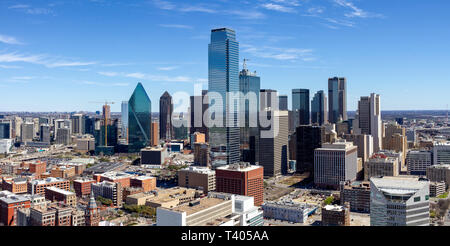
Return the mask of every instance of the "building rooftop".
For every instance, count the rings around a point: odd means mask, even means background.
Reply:
[[[418,177],[404,176],[397,176],[395,177],[388,176],[380,178],[372,178],[370,179],[375,186],[377,188],[387,193],[392,194],[398,194],[400,195],[414,193],[418,190],[422,189],[425,186],[429,184],[429,181],[422,179]]]
[[[338,212],[342,211],[346,209],[344,206],[334,205],[327,205],[323,207],[322,210],[333,211],[338,211]]]
[[[11,195],[9,196],[1,197],[0,200],[1,201],[8,204],[13,203],[24,202],[29,201],[31,200],[27,197],[19,195]]]
[[[34,185],[41,185],[50,183],[61,182],[66,181],[65,179],[52,177],[49,177],[45,179],[35,180],[31,181],[31,184]]]
[[[62,189],[55,187],[47,187],[46,189],[59,193],[63,194],[67,196],[68,195],[75,195],[75,193],[73,192]]]
[[[144,180],[155,179],[155,177],[147,176],[137,176],[133,177],[133,179],[138,180]]]
[[[200,199],[190,203],[181,205],[172,209],[174,211],[182,212],[186,212],[187,217],[188,216],[194,214],[203,210],[213,207],[226,201],[227,200],[216,198],[207,197]],[[191,204],[193,204],[197,203],[198,201],[198,204],[192,206]]]
[[[113,180],[117,179],[130,178],[134,176],[132,175],[124,172],[120,172],[110,171],[102,174],[98,174],[102,177],[104,177]]]
[[[248,163],[240,163],[238,164],[234,164],[221,166],[216,168],[216,170],[224,170],[233,171],[246,172],[262,168],[262,166],[256,165],[251,165]]]
[[[210,169],[211,168],[206,167],[190,166],[186,168],[185,168],[179,171],[193,172],[195,173],[208,174],[215,174],[215,171]]]

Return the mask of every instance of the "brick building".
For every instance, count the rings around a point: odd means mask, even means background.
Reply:
[[[322,225],[325,226],[350,226],[350,210],[348,204],[346,205],[348,206],[328,205],[324,206],[322,209]]]
[[[221,192],[241,195],[254,197],[254,202],[255,206],[260,206],[263,202],[263,194],[264,190],[263,179],[263,167],[254,165],[251,165],[247,163],[241,163],[239,164],[227,165],[216,168],[216,191]]]
[[[96,181],[91,179],[77,179],[73,181],[73,187],[77,196],[81,197],[89,195],[91,192],[91,185],[92,183],[96,183]]]
[[[130,185],[131,187],[135,187],[142,188],[144,192],[145,192],[157,189],[156,188],[156,179],[155,177],[143,176],[135,176],[130,179]]]
[[[70,181],[68,180],[63,179],[59,178],[50,177],[42,180],[34,180],[28,183],[27,192],[31,194],[34,192],[34,194],[43,195],[45,195],[45,188],[50,187],[55,187],[69,191],[70,189]]]
[[[110,171],[111,172],[107,172],[100,174],[95,174],[94,176],[94,180],[95,178],[96,182],[101,182],[106,181],[116,183],[120,183],[123,188],[130,187],[131,181],[131,177],[133,177],[133,175],[124,172],[120,172]]]
[[[62,189],[55,187],[47,187],[45,190],[45,198],[48,200],[55,202],[61,202],[65,204],[74,207],[77,205],[76,193]]]
[[[18,194],[23,193],[27,193],[27,179],[25,178],[17,178],[13,179],[3,179],[2,185],[2,189],[5,190]]]
[[[23,208],[29,208],[30,206],[30,199],[24,196],[16,195],[10,195],[12,196],[1,197],[0,200],[0,223],[4,225],[5,226],[15,226],[16,224],[17,212],[18,209]]]

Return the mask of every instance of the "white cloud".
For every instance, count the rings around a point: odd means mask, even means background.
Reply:
[[[212,13],[216,13],[217,11],[211,8],[209,8],[201,6],[188,6],[190,7],[185,7],[180,9],[180,11],[185,12],[197,12]]]
[[[27,14],[38,15],[50,14],[54,12],[50,9],[44,8],[35,8],[29,5],[23,4],[16,4],[18,5],[14,5],[7,8],[10,9],[14,9],[23,12]]]
[[[157,70],[164,71],[169,71],[174,70],[178,68],[177,66],[172,66],[168,67],[158,67]]]
[[[192,29],[193,27],[188,25],[174,24],[161,24],[158,26],[169,28],[187,29]]]
[[[256,11],[245,11],[237,10],[233,10],[231,11],[227,11],[228,14],[236,15],[238,18],[245,19],[260,19],[265,18],[265,15],[263,13]]]
[[[3,35],[0,34],[0,42],[8,44],[23,44],[20,42],[14,37]]]
[[[50,68],[65,67],[70,67],[85,66],[97,64],[97,62],[88,62],[72,61],[62,60],[58,58],[53,58],[46,55],[27,55],[19,54],[14,52],[10,53],[0,54],[0,62],[7,63],[22,62],[34,64],[43,65]]]
[[[256,57],[273,59],[278,60],[296,61],[295,60],[311,61],[315,60],[312,49],[285,48],[273,47],[266,46],[260,47],[256,47],[252,45],[242,45],[243,48],[242,53],[247,53]]]
[[[156,6],[157,7],[164,10],[171,10],[175,8],[175,5],[170,2],[161,0],[153,0],[153,2]]]
[[[97,73],[104,76],[113,77],[120,75],[116,72],[99,72]]]
[[[352,2],[345,0],[334,0],[334,2],[343,7],[349,8],[351,11],[350,13],[346,13],[345,16],[350,18],[357,17],[361,18],[378,17],[383,17],[383,15],[379,14],[373,14],[366,11],[362,9],[355,6]]]
[[[266,9],[271,10],[282,12],[288,13],[292,13],[296,12],[295,9],[277,4],[269,3],[265,3],[267,4],[262,4],[261,6]]]

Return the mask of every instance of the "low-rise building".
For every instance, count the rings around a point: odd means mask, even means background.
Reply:
[[[438,165],[434,165],[427,167],[426,175],[427,177],[430,181],[439,182],[444,182],[446,183],[446,187],[448,188],[450,184],[450,164],[440,164]]]
[[[28,197],[20,195],[6,195],[8,196],[1,197],[0,200],[0,223],[4,225],[5,226],[15,226],[16,224],[17,213],[18,209],[23,208],[28,208],[32,205],[30,205],[30,200]]]
[[[110,181],[108,182],[120,183],[123,188],[130,187],[131,179],[134,176],[130,174],[124,172],[110,171],[111,172],[107,172],[100,174],[96,174],[95,173],[94,178],[97,182]]]
[[[23,193],[27,193],[27,187],[28,187],[26,178],[21,178],[7,179],[3,178],[2,185],[2,189],[5,190],[9,191],[13,193],[19,194]]]
[[[142,188],[144,192],[145,192],[157,189],[156,188],[156,179],[155,177],[145,176],[135,176],[130,179],[130,183],[131,187],[133,187]]]
[[[437,197],[445,193],[446,189],[446,185],[445,182],[430,182],[430,197]]]
[[[327,205],[323,207],[322,208],[322,225],[325,226],[350,226],[350,209],[348,205],[341,206],[335,205]]]
[[[45,198],[53,202],[61,202],[65,204],[74,207],[77,205],[76,193],[62,189],[55,187],[47,187],[45,191]]]
[[[91,179],[85,178],[81,178],[73,181],[73,185],[76,195],[80,197],[87,196],[91,193],[91,184],[96,183],[96,181]]]
[[[119,207],[121,207],[123,202],[122,187],[120,182],[115,183],[107,181],[103,181],[103,182],[91,184],[91,188],[94,195],[96,197],[100,196],[101,197],[112,200],[114,206]]]
[[[305,223],[308,217],[316,211],[317,207],[313,205],[305,203],[298,203],[290,201],[280,201],[278,202],[266,202],[261,206],[264,213],[264,218],[268,219],[272,219],[286,221],[294,223]]]
[[[28,182],[27,192],[31,194],[45,195],[45,189],[48,187],[55,187],[69,191],[70,189],[70,182],[71,181],[60,178],[49,177],[49,178],[38,180],[34,180],[30,182]]]
[[[191,166],[187,168],[178,171],[178,185],[181,187],[200,189],[204,191],[204,193],[208,193],[210,191],[214,191],[216,188],[216,180],[215,171],[210,169],[206,167],[199,167]]]
[[[57,166],[53,168],[52,167],[50,174],[51,177],[62,178],[68,179],[76,175],[75,168],[76,167],[66,166]]]
[[[364,171],[365,169],[365,180],[368,181],[371,177],[388,176],[398,176],[399,174],[399,169],[398,164],[399,166],[397,159],[391,157],[385,156],[387,155],[376,153],[378,154],[374,154],[364,165],[365,165]]]
[[[345,203],[349,203],[351,211],[357,212],[370,213],[370,182],[366,181],[361,182],[359,181],[355,181],[353,182],[341,182],[340,197],[341,205],[345,205]]]

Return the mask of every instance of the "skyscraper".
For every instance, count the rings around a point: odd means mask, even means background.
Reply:
[[[111,116],[110,105],[105,104],[104,106],[103,104],[102,111],[102,116],[105,121],[109,121],[107,120],[111,119]],[[107,123],[109,122],[105,122]]]
[[[245,120],[243,125],[240,129],[240,137],[241,161],[249,162],[252,164],[256,164],[258,160],[258,155],[259,135],[258,126],[260,82],[260,78],[256,74],[249,71],[246,66],[244,58],[244,68],[239,74],[239,83],[240,91],[244,97],[241,100],[240,113],[244,110],[245,115],[241,120]]]
[[[260,111],[264,111],[265,110],[268,108],[275,108],[276,111],[279,106],[278,103],[278,94],[277,90],[269,89],[261,89],[260,92],[260,103],[259,101],[260,107]]]
[[[72,126],[72,133],[75,134],[83,134],[85,133],[84,128],[84,119],[82,114],[75,114],[71,116]]]
[[[0,139],[7,139],[12,138],[12,124],[11,120],[0,120]]]
[[[288,111],[271,111],[271,117],[275,117],[279,118],[274,122],[278,122],[278,131],[273,131],[274,129],[272,125],[271,132],[271,137],[260,138],[259,159],[259,165],[264,168],[264,177],[273,177],[282,174],[287,174],[288,158]]]
[[[142,84],[139,82],[129,100],[128,105],[128,134],[129,152],[133,153],[138,152],[143,148],[149,145],[151,141],[151,101],[146,92]]]
[[[326,95],[323,90],[319,90],[314,96],[311,102],[311,123],[321,125],[329,121],[328,120],[327,103],[327,99]]]
[[[326,141],[325,136],[325,126],[316,126],[304,125],[296,128],[296,141],[295,139],[296,150],[295,157],[296,155],[297,164],[296,162],[298,172],[307,172],[305,171],[314,172],[314,150],[321,147]]]
[[[128,111],[129,113],[128,106],[128,101],[122,101],[121,108],[121,121],[122,137],[123,139],[128,140]]]
[[[294,121],[295,127],[302,125],[306,125],[310,124],[310,101],[309,90],[307,89],[293,89],[292,92],[292,110],[294,113]]]
[[[205,113],[209,106],[207,94],[209,92],[206,90],[202,90],[202,95],[200,96],[191,96],[190,99],[190,135],[194,134],[195,132],[199,132],[205,134],[206,140],[207,142],[208,140],[208,128],[205,121],[204,122],[204,117]]]
[[[382,149],[382,126],[380,104],[380,96],[376,94],[372,93],[370,96],[362,97],[358,103],[358,108],[355,119],[354,124],[354,130],[355,134],[365,134],[373,136],[374,148],[374,152],[377,152]]]
[[[50,143],[50,126],[47,124],[41,124],[40,127],[40,140],[41,142]]]
[[[347,82],[346,78],[332,77],[334,78],[329,78],[328,83],[328,94],[329,104],[328,111],[329,115],[328,119],[330,123],[337,123],[341,118],[343,121],[347,120],[347,105],[346,107],[347,99]]]
[[[280,95],[278,96],[279,102],[279,110],[282,111],[287,111],[288,109],[288,96],[286,95]]]
[[[166,90],[160,98],[159,122],[159,137],[161,140],[172,139],[173,132],[172,119],[173,108],[172,99],[171,95],[170,95]]]
[[[209,111],[213,107],[223,112],[218,112],[210,111],[210,119],[217,119],[218,124],[222,124],[221,126],[215,125],[210,126],[209,133],[211,152],[211,163],[213,167],[229,164],[239,163],[240,157],[239,155],[240,133],[238,117],[239,95],[238,97],[239,87],[239,44],[236,40],[236,36],[235,31],[227,28],[221,28],[211,30],[211,43],[209,44],[208,59],[208,84],[209,90],[208,94],[209,102]]]

